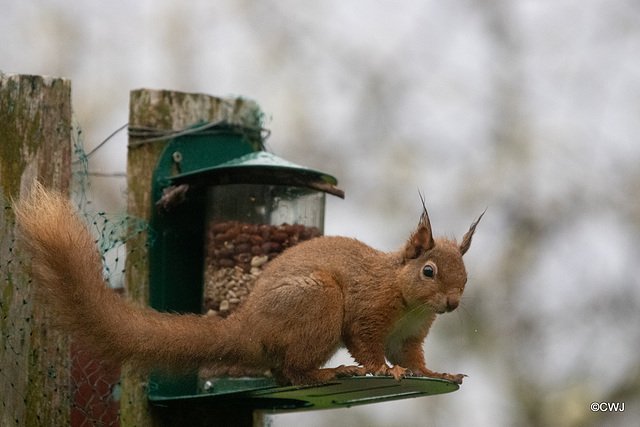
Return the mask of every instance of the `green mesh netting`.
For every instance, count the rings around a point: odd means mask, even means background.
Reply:
[[[89,352],[68,337],[57,340],[55,345],[48,344],[43,352],[45,360],[34,363],[35,353],[29,353],[34,344],[28,345],[38,327],[31,317],[35,308],[31,290],[17,275],[24,263],[15,234],[9,230],[3,230],[9,237],[0,242],[0,277],[2,293],[0,297],[0,325],[2,350],[0,364],[0,410],[3,414],[2,420],[19,426],[38,423],[39,415],[32,410],[31,400],[50,399],[60,413],[68,411],[72,426],[120,426],[120,372],[118,368],[109,368],[91,356]],[[90,161],[84,149],[81,130],[75,122],[72,129],[73,162],[72,200],[96,238],[97,244],[103,256],[105,278],[117,292],[122,292],[126,253],[126,241],[131,237],[148,229],[148,224],[143,220],[129,216],[124,213],[109,213],[97,211],[94,204],[88,165]],[[68,381],[62,379],[64,390],[56,390],[54,396],[47,396],[38,385],[47,379],[61,380],[60,375],[68,375]],[[3,196],[3,209],[0,224],[11,223],[11,202]],[[29,378],[25,384],[15,384],[12,378]],[[59,360],[69,360],[61,364]],[[70,353],[69,359],[63,356]]]

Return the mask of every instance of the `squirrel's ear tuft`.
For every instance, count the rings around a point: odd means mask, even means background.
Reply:
[[[470,246],[474,232],[475,232],[476,227],[486,211],[482,213],[475,222],[473,222],[468,231],[464,236],[462,241],[459,247],[461,255],[464,255],[468,250]]]
[[[411,236],[404,249],[404,259],[415,259],[425,252],[433,248],[435,244],[432,233],[432,230],[427,210],[424,204],[424,199],[423,202],[423,210],[418,227]]]

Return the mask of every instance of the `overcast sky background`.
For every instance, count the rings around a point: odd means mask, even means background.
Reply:
[[[561,0],[550,2],[528,0],[378,1],[332,0],[323,2],[226,0],[222,1],[142,1],[0,0],[0,70],[6,73],[53,75],[72,79],[73,107],[83,130],[86,152],[127,121],[129,90],[145,87],[256,99],[266,114],[270,148],[283,158],[335,175],[348,197],[328,200],[325,234],[349,235],[386,251],[401,246],[420,216],[419,190],[424,193],[436,234],[461,237],[475,217],[488,208],[466,259],[470,280],[460,309],[439,319],[426,342],[427,363],[432,369],[469,374],[460,391],[447,395],[342,410],[274,416],[272,426],[379,425],[634,425],[640,415],[640,279],[636,268],[640,257],[640,3],[636,0]],[[90,170],[117,174],[126,168],[126,133],[120,133],[90,159]],[[124,179],[94,178],[92,196],[99,208],[115,213],[124,210]],[[590,402],[625,401],[623,414],[591,413]]]

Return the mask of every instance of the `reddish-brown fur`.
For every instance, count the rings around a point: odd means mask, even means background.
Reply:
[[[29,196],[16,204],[15,211],[24,244],[33,257],[33,275],[60,324],[106,361],[116,364],[128,362],[141,369],[161,369],[178,372],[211,366],[219,373],[240,374],[270,371],[280,383],[307,384],[323,382],[340,375],[392,375],[398,379],[406,375],[428,376],[461,382],[463,375],[440,374],[427,369],[424,361],[422,344],[436,315],[453,310],[458,306],[467,278],[462,256],[468,249],[478,221],[474,222],[460,244],[446,239],[433,239],[431,226],[425,210],[418,226],[405,246],[397,252],[387,253],[376,250],[357,240],[343,237],[320,237],[288,249],[269,264],[259,277],[247,302],[226,320],[210,316],[167,314],[129,304],[109,289],[104,282],[101,259],[92,237],[67,200],[36,185]],[[320,369],[342,342],[360,366]],[[427,264],[435,271],[432,279],[422,273]],[[385,358],[394,366],[388,367]]]

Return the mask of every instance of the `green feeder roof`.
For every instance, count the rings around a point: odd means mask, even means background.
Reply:
[[[311,188],[344,198],[344,191],[337,187],[337,179],[331,175],[304,167],[288,161],[274,154],[263,151],[256,151],[223,163],[183,173],[172,177],[172,183],[178,184],[192,180],[196,175],[210,183],[215,184],[250,183],[299,186]]]

